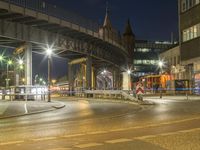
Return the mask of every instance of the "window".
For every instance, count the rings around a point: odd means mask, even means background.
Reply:
[[[200,3],[200,0],[182,0],[181,3],[181,11],[184,12],[191,8]]]
[[[138,48],[134,50],[137,52],[150,52],[151,50],[152,49],[144,48]]]
[[[141,65],[156,65],[158,61],[156,60],[134,60],[134,64]]]
[[[194,33],[193,37],[196,38],[197,36],[197,25],[195,25],[193,29],[193,33]]]
[[[200,23],[198,24],[193,26],[184,30],[183,29],[182,36],[183,42],[194,39],[195,38],[200,37]]]
[[[176,66],[176,55],[174,58],[174,66]]]

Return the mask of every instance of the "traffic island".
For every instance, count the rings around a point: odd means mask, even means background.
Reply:
[[[62,103],[57,101],[53,101],[49,103],[50,102],[40,101],[0,101],[0,119],[4,119],[9,118],[22,116],[34,114],[42,113],[55,110],[60,109],[65,107],[65,104]]]

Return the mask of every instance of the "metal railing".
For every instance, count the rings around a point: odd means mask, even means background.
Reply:
[[[66,21],[80,26],[90,30],[96,32],[98,31],[99,27],[98,23],[95,22],[91,20],[85,18],[81,16],[76,14],[69,11],[67,11],[54,5],[47,3],[47,1],[41,0],[0,0],[0,1],[4,1],[21,7],[26,8],[39,12],[46,14],[50,16],[58,18]]]

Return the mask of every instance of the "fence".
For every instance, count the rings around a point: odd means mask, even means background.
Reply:
[[[8,89],[1,89],[0,92],[0,96],[2,100],[12,100],[10,101],[15,100],[45,100],[47,98],[48,92],[47,87],[45,86],[19,86],[17,87],[11,87]]]
[[[12,4],[29,9],[39,12],[55,17],[66,21],[80,26],[90,30],[96,32],[98,31],[99,27],[98,23],[95,22],[91,20],[85,18],[81,16],[71,12],[58,7],[56,5],[48,4],[47,1],[41,0],[0,0],[0,1],[4,1],[9,3]]]

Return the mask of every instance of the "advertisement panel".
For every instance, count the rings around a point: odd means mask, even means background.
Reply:
[[[175,91],[188,91],[189,89],[189,80],[175,80]]]
[[[198,74],[195,74],[194,79],[194,94],[200,95],[200,73],[196,73]]]

